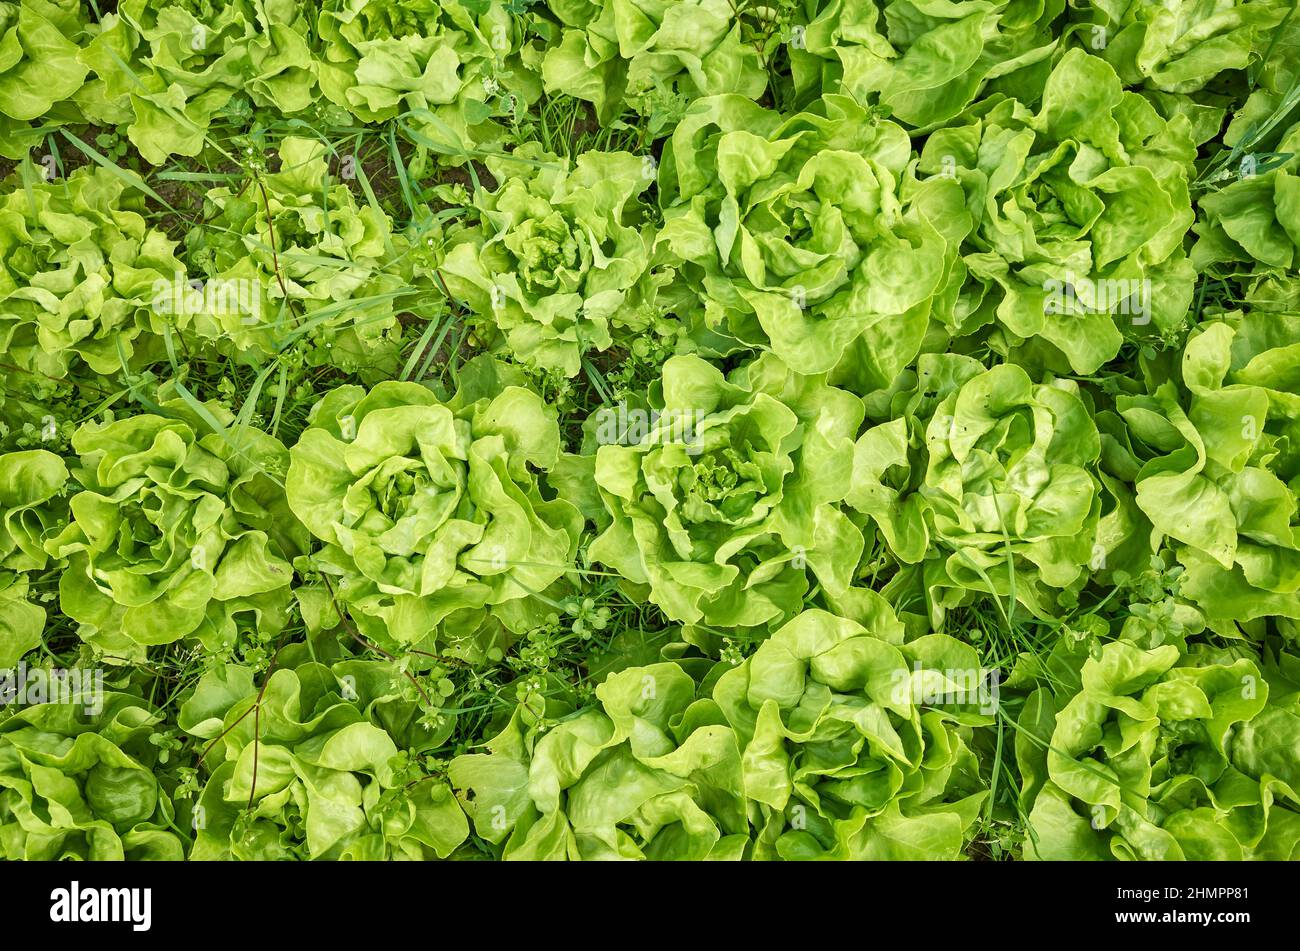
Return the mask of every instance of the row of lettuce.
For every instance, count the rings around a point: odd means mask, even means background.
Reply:
[[[211,668],[179,710],[179,728],[204,741],[209,763],[202,789],[175,789],[158,769],[157,711],[136,696],[110,691],[88,720],[69,704],[38,704],[5,721],[0,736],[4,850],[8,858],[169,859],[427,859],[464,854],[471,831],[506,859],[957,859],[990,794],[985,767],[993,718],[977,704],[934,702],[953,688],[942,671],[978,662],[973,649],[942,633],[911,638],[885,602],[866,595],[854,619],[811,608],[784,625],[739,665],[662,662],[615,672],[596,688],[597,702],[578,708],[553,700],[543,712],[523,704],[481,752],[459,756],[432,774],[409,753],[426,743],[412,702],[395,689],[391,664],[354,658],[326,664],[292,649],[260,688],[246,667]],[[1263,665],[1238,651],[1167,644],[1149,649],[1119,638],[1090,655],[1061,641],[1043,670],[1016,670],[1011,687],[1030,692],[1014,741],[1019,798],[1030,818],[1025,857],[1050,859],[1294,859],[1300,828],[1297,812],[1295,665]]]
[[[438,322],[451,310],[463,310],[470,344],[561,377],[576,377],[589,357],[628,340],[650,353],[692,352],[712,360],[770,350],[796,373],[821,374],[863,396],[883,395],[921,354],[943,351],[1023,364],[1033,372],[1090,376],[1137,346],[1167,346],[1181,341],[1202,274],[1252,310],[1289,313],[1300,309],[1297,149],[1300,127],[1272,129],[1275,151],[1224,164],[1225,180],[1207,183],[1194,164],[1206,133],[1195,113],[1162,114],[1149,94],[1127,90],[1105,58],[1071,48],[1024,100],[992,92],[916,142],[902,125],[847,96],[832,93],[785,117],[733,93],[698,99],[662,144],[661,154],[590,151],[570,162],[530,142],[484,160],[494,183],[434,186],[411,221],[393,221],[333,144],[296,134],[275,141],[279,171],[266,173],[264,154],[247,159],[257,188],[238,178],[207,192],[199,226],[179,243],[141,214],[153,199],[117,169],[92,163],[48,182],[26,161],[0,201],[0,345],[23,376],[4,394],[6,418],[36,428],[49,396],[112,374],[136,375],[177,355],[206,354],[259,367],[291,357],[338,368],[368,383],[403,374],[411,322]],[[1299,24],[1228,128],[1227,137],[1260,138],[1259,118],[1287,105],[1277,90],[1295,86]]]
[[[263,111],[288,118],[368,123],[404,118],[435,147],[455,155],[504,138],[509,119],[547,93],[587,100],[607,123],[626,111],[671,114],[695,99],[720,94],[777,97],[795,107],[837,91],[881,106],[919,130],[951,119],[978,98],[1003,93],[1020,98],[1067,49],[1086,49],[1107,61],[1128,85],[1140,89],[1168,114],[1185,114],[1210,135],[1217,131],[1215,77],[1256,63],[1290,10],[1287,0],[1068,3],[1064,0],[962,0],[941,4],[919,0],[774,0],[769,4],[733,4],[723,0],[556,0],[542,5],[534,0],[328,0],[324,3],[185,0],[162,6],[138,0],[103,5],[75,0],[7,0],[0,8],[7,55],[0,62],[0,121],[8,157],[17,158],[53,125],[81,123],[122,127],[148,162],[199,154],[214,117]]]
[[[121,3],[101,17],[79,2],[0,2],[0,141],[20,164],[0,195],[0,671],[46,660],[54,616],[75,626],[83,667],[109,667],[109,689],[0,712],[0,852],[9,858],[959,858],[1015,800],[1026,858],[1300,858],[1300,277],[1300,126],[1277,125],[1300,85],[1300,27],[1282,2],[810,1],[735,10],[730,2],[582,2]],[[542,673],[519,680],[519,703],[479,738],[483,749],[446,755],[465,710],[450,672],[493,665],[605,572],[674,625],[667,646],[633,644],[589,686]],[[213,153],[212,131],[259,115],[283,119],[271,172],[255,138],[228,158],[245,170],[206,193],[199,226],[170,238],[161,196],[100,162],[63,176],[38,153],[86,124],[117,128],[149,164]],[[323,393],[302,430],[284,438],[183,376],[188,359],[234,360],[271,382],[304,365],[351,381]],[[467,165],[470,183],[429,186],[409,220],[386,213],[354,157],[311,129],[382,124],[414,151],[411,168]],[[640,113],[655,141],[566,159],[512,139],[526,110],[557,94],[589,101],[605,124]],[[536,371],[578,378],[601,351],[649,354],[656,380],[574,426],[538,392]],[[144,692],[123,670],[146,670],[163,650],[202,658],[203,674],[177,696]],[[456,325],[476,351],[449,389],[412,382]],[[1049,635],[1009,657],[973,634],[978,613]],[[127,391],[146,412],[101,415]],[[1202,305],[1210,279],[1238,309]]]
[[[307,621],[309,640],[282,649],[263,683],[237,663],[214,663],[179,709],[178,727],[204,742],[205,785],[180,814],[150,768],[158,709],[115,692],[94,718],[68,703],[23,708],[0,724],[6,851],[28,857],[180,854],[187,819],[195,857],[449,855],[474,829],[508,856],[956,857],[988,794],[993,747],[1007,731],[1032,835],[1025,850],[1046,857],[1289,857],[1300,845],[1295,752],[1300,741],[1300,532],[1296,531],[1298,318],[1267,314],[1205,321],[1176,363],[1145,365],[1146,386],[1108,398],[1067,378],[1035,383],[1020,366],[931,353],[905,374],[880,421],[861,398],[764,354],[727,376],[693,354],[671,357],[651,398],[657,422],[639,442],[562,452],[556,416],[513,369],[483,356],[466,367],[459,392],[445,401],[415,382],[341,387],[323,398],[292,448],[247,426],[216,432],[183,400],[163,400],[159,413],[81,426],[70,461],[40,448],[0,455],[2,667],[40,645],[45,609],[25,597],[28,574],[60,566],[58,606],[98,655],[147,665],[149,647],[185,639],[220,659],[242,638],[272,638],[292,609]],[[580,577],[577,555],[587,527],[596,536],[584,550],[683,627],[676,657],[607,676],[589,707],[541,683],[487,748],[431,772],[399,768],[401,755],[440,747],[455,713],[430,724],[393,661],[319,657],[349,624],[385,653],[484,662],[537,624]],[[978,651],[944,631],[948,613],[989,597],[1009,611],[1068,622],[1049,652],[1021,655],[999,689],[1024,700],[1016,723],[957,672],[982,669]],[[1079,601],[1108,588],[1130,603],[1122,621],[1079,616]],[[719,660],[720,632],[759,644],[740,664]],[[1152,561],[1177,581],[1142,603]],[[688,433],[671,421],[685,408],[696,414]]]

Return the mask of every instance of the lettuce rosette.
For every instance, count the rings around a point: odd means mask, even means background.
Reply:
[[[218,349],[261,363],[287,342],[305,335],[320,344],[313,360],[325,360],[380,379],[394,375],[399,350],[401,297],[410,290],[414,278],[412,257],[404,237],[394,233],[390,218],[330,175],[328,147],[320,141],[290,136],[279,142],[280,170],[262,177],[260,184],[241,188],[220,187],[206,194],[214,230],[191,232],[187,254],[196,276],[202,275],[206,285],[200,294],[190,296],[183,287],[170,297],[184,301],[193,296],[197,335],[209,338]]]
[[[697,683],[674,662],[626,669],[611,675],[596,688],[597,704],[547,720],[526,706],[518,707],[504,729],[485,743],[489,751],[454,758],[448,773],[454,787],[462,791],[478,837],[496,846],[502,859],[537,860],[649,859],[654,860],[740,859],[746,857],[750,836],[738,748],[715,703],[696,699]]]
[[[1039,618],[1051,616],[1059,599],[1079,590],[1118,540],[1102,533],[1103,487],[1096,472],[1101,440],[1077,384],[1069,381],[1035,384],[1021,367],[1009,363],[985,371],[973,360],[950,355],[921,361],[922,386],[939,398],[923,431],[902,417],[868,430],[857,442],[854,485],[848,503],[871,518],[903,572],[894,586],[914,583],[924,589],[934,624],[939,625],[946,610],[969,601],[979,593],[1017,599]]]
[[[915,356],[926,330],[933,295],[945,279],[965,215],[952,182],[920,182],[905,208],[899,198],[900,185],[912,148],[902,127],[875,117],[846,96],[828,96],[813,108],[786,118],[731,94],[698,101],[678,125],[664,153],[658,180],[665,221],[659,240],[680,263],[679,276],[697,299],[679,315],[689,321],[691,334],[702,353],[725,353],[746,347],[772,350],[799,373],[821,373],[833,368],[860,338],[874,368],[873,385],[882,388]]]
[[[1295,687],[1276,670],[1263,671],[1253,658],[1204,647],[1185,651],[1174,643],[1147,648],[1122,639],[1103,644],[1093,654],[1058,645],[1054,676],[1030,695],[1021,714],[1015,744],[1022,785],[1019,804],[1028,817],[1025,857],[1043,859],[1239,860],[1246,859],[1292,860],[1300,856],[1300,779],[1294,754],[1300,733]]]
[[[589,550],[590,557],[611,567],[674,620],[690,625],[761,630],[774,626],[798,612],[813,583],[833,593],[843,592],[851,583],[863,545],[861,534],[839,507],[851,485],[854,437],[862,415],[861,402],[849,393],[826,384],[823,377],[804,377],[789,370],[775,355],[766,354],[726,377],[708,362],[688,354],[668,359],[651,399],[652,414],[644,433],[599,432],[593,472],[609,522]]]
[[[419,726],[416,702],[405,696],[395,663],[346,659],[330,667],[306,660],[307,651],[299,651],[300,665],[272,670],[259,687],[250,668],[232,665],[209,669],[180,708],[178,725],[203,743],[207,775],[191,811],[196,836],[189,858],[196,860],[369,860],[446,858],[468,836],[468,821],[445,779],[420,769],[420,755],[440,741]]]
[[[1192,300],[1195,274],[1181,246],[1194,217],[1189,198],[1188,174],[1195,151],[1188,119],[1178,115],[1166,122],[1141,94],[1125,91],[1113,69],[1102,60],[1074,48],[1062,57],[1047,79],[1037,114],[1022,102],[994,93],[927,138],[921,157],[921,172],[961,182],[975,226],[963,251],[968,278],[948,331],[959,337],[979,332],[997,353],[1015,353],[1058,370],[1089,374],[1117,355],[1124,340],[1175,332],[1183,323]]]
[[[70,498],[71,522],[45,545],[51,555],[68,560],[60,579],[59,601],[62,612],[78,623],[81,638],[103,653],[126,659],[142,658],[146,647],[192,637],[214,653],[232,648],[241,634],[264,640],[283,627],[290,597],[291,561],[305,546],[305,534],[286,505],[283,482],[289,459],[284,446],[271,436],[213,415],[221,410],[207,406],[207,416],[224,427],[218,433],[179,399],[159,407],[172,415],[143,414],[107,423],[84,423],[71,442],[80,459],[72,474],[82,488]]]
[[[812,0],[789,51],[794,89],[802,96],[815,96],[820,92],[845,92],[864,104],[875,101],[908,126],[924,128],[952,118],[988,88],[1004,91],[1033,88],[1032,70],[1043,68],[1058,46],[1051,27],[1066,5],[1064,0],[957,0],[940,4],[923,0]]]
[[[160,713],[136,697],[87,685],[70,695],[70,702],[48,702],[25,707],[0,721],[0,855],[7,860],[183,860],[184,844],[176,831],[175,814],[169,787],[156,773],[159,748],[150,742],[163,718]]]
[[[29,596],[30,574],[41,571],[51,562],[44,543],[62,529],[68,518],[67,503],[63,496],[68,480],[68,470],[63,460],[53,453],[39,449],[0,454],[0,670],[12,668],[24,654],[39,644],[46,619],[46,609]]]
[[[518,633],[536,625],[547,612],[540,598],[573,564],[584,519],[571,503],[543,488],[543,475],[557,464],[560,444],[556,414],[534,392],[497,377],[491,365],[480,361],[481,374],[469,374],[456,398],[446,402],[420,384],[389,381],[370,389],[346,385],[329,393],[312,409],[310,424],[292,450],[286,488],[291,509],[323,547],[311,558],[363,633],[384,643],[441,645],[474,660],[506,629]]]
[[[163,324],[182,325],[186,318],[155,308],[156,287],[173,284],[184,268],[173,254],[175,243],[145,221],[143,197],[106,168],[83,167],[62,181],[37,182],[10,190],[0,198],[0,351],[24,373],[14,378],[24,389],[66,379],[98,382],[98,377],[124,370],[135,372],[164,357]]]
[[[1048,606],[1037,602],[1042,587],[1062,589],[1081,584],[1091,559],[1100,511],[1100,487],[1094,471],[1100,452],[1100,438],[1076,384],[1066,381],[1035,385],[1021,367],[1003,364],[971,378],[939,405],[927,429],[928,464],[921,492],[936,545],[947,551],[941,574],[953,589],[981,590],[991,579],[994,594],[1008,596],[1012,571],[1023,587],[1017,596],[1041,612]]]
[[[627,152],[591,152],[580,155],[572,166],[527,145],[508,157],[487,163],[501,185],[493,193],[479,189],[473,202],[478,224],[458,233],[439,270],[453,296],[466,301],[481,320],[480,335],[524,363],[575,377],[586,352],[609,349],[616,333],[622,338],[659,329],[664,322],[656,309],[657,280],[650,272],[652,238],[651,211],[640,196],[654,181],[645,161]]]
[[[19,0],[0,3],[0,156],[14,160],[21,159],[46,136],[42,124],[81,121],[81,115],[73,100],[82,88],[89,69],[79,61],[79,42],[84,43],[89,29],[83,5],[77,0]]]
[[[98,34],[83,49],[79,60],[94,70],[97,79],[86,90],[87,112],[100,122],[125,126],[126,134],[147,161],[160,166],[172,155],[193,156],[203,150],[213,118],[245,98],[253,104],[293,114],[312,106],[316,71],[309,43],[311,27],[305,7],[296,0],[272,0],[254,3],[249,0],[183,0],[160,5],[143,0],[125,0],[103,15]]]
[[[592,103],[602,122],[608,122],[626,108],[648,113],[666,94],[686,100],[729,93],[757,100],[767,87],[767,77],[757,49],[745,42],[735,8],[725,0],[564,0],[548,5],[562,25],[559,42],[548,49],[542,61],[542,74],[547,92],[566,94]]]
[[[1212,627],[1230,636],[1240,636],[1238,625],[1271,616],[1300,619],[1300,515],[1296,512],[1300,483],[1300,387],[1294,377],[1300,317],[1259,312],[1249,315],[1234,314],[1200,324],[1183,351],[1181,371],[1185,394],[1171,381],[1146,394],[1118,398],[1117,407],[1127,426],[1127,444],[1119,448],[1136,485],[1136,501],[1159,535],[1165,537],[1185,570],[1180,592],[1202,609]]]
[[[359,2],[330,2],[314,14],[318,40],[316,67],[321,93],[332,103],[347,110],[361,123],[381,123],[400,118],[416,129],[415,141],[442,154],[464,162],[471,151],[500,138],[504,127],[494,121],[534,102],[540,95],[538,54],[525,45],[520,19],[511,16],[503,4],[465,2],[461,0],[363,0]]]
[[[929,634],[905,642],[903,628],[887,604],[871,593],[875,608],[872,628],[821,610],[806,610],[760,644],[751,658],[719,677],[711,695],[737,736],[745,797],[759,805],[760,823],[754,858],[951,860],[958,859],[987,794],[971,744],[973,729],[989,724],[996,709],[996,685],[987,684],[975,649],[943,634]]]

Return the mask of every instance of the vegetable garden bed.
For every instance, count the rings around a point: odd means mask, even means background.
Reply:
[[[1294,859],[1300,847],[1300,24],[1290,0],[330,0],[0,1],[0,856],[9,859]]]

